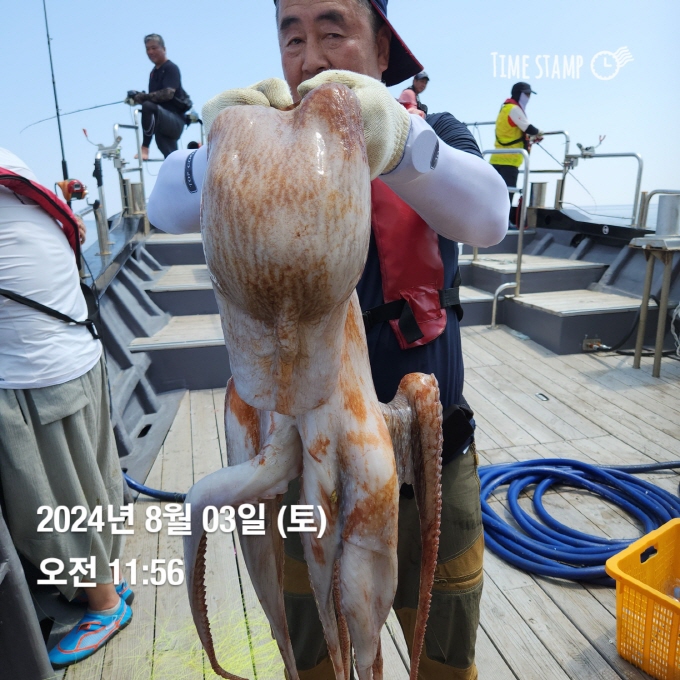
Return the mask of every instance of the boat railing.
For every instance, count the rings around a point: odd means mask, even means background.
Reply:
[[[642,175],[644,166],[642,156],[634,152],[606,153],[596,153],[593,147],[583,147],[579,145],[580,154],[566,154],[565,158],[561,189],[560,187],[561,194],[558,207],[562,206],[562,199],[566,178],[569,172],[573,170],[581,159],[602,158],[636,158],[638,165],[631,220],[631,227],[635,227],[639,226],[640,218],[639,210],[640,204]]]
[[[144,170],[141,146],[139,116],[139,109],[133,108],[134,124],[120,124],[118,123],[114,125],[114,139],[119,137],[119,130],[124,129],[130,129],[134,130],[137,149],[137,165],[129,168],[124,167],[127,163],[120,158],[118,164],[114,159],[114,165],[117,169],[120,177],[122,206],[124,210],[133,213],[140,209],[145,210],[145,199]],[[122,176],[132,172],[138,172],[141,192],[142,205],[134,205],[140,201],[140,196],[132,196],[131,183]]]
[[[649,210],[649,206],[653,197],[657,195],[680,195],[680,190],[671,190],[657,189],[650,192],[643,192],[642,201],[641,201],[639,222],[638,227],[642,229],[646,229],[646,224]]]
[[[491,149],[482,151],[483,156],[498,154],[502,155],[509,154],[522,154],[525,165],[525,170],[523,180],[522,192],[523,200],[521,201],[520,214],[518,222],[518,233],[517,256],[515,282],[502,284],[495,292],[494,295],[492,311],[492,327],[495,327],[496,323],[497,300],[499,295],[505,290],[515,288],[514,296],[520,295],[521,275],[521,269],[523,245],[524,228],[528,204],[527,200],[529,188],[529,180],[531,172],[530,165],[530,154],[524,149],[518,149]],[[478,247],[473,248],[473,261],[478,259]],[[511,191],[516,190],[518,188],[510,188]]]

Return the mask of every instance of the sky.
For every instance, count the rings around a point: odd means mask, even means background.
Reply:
[[[389,0],[389,19],[432,78],[422,98],[432,112],[448,111],[464,122],[493,121],[516,80],[528,80],[536,92],[526,109],[530,121],[543,131],[567,130],[575,153],[577,141],[589,147],[606,135],[599,152],[639,152],[644,159],[643,190],[680,188],[680,136],[678,117],[680,109],[680,0],[525,0],[519,5],[502,0]],[[144,51],[143,36],[154,31],[165,38],[168,57],[181,68],[183,85],[199,110],[206,101],[224,89],[245,86],[270,76],[282,77],[272,0],[134,0],[46,0],[59,105],[62,112],[123,100],[128,89],[147,90],[151,65]],[[3,1],[3,19],[0,23],[0,93],[0,145],[22,157],[47,187],[61,179],[61,153],[55,119],[21,131],[27,124],[55,114],[42,0]],[[567,180],[565,199],[579,206],[632,204],[637,165],[633,159],[593,159],[579,162],[573,178]],[[96,147],[89,144],[82,130],[86,128],[91,142],[111,144],[114,123],[131,123],[131,107],[119,104],[62,118],[62,127],[69,174],[88,184],[92,200],[97,190],[91,175]],[[107,203],[110,214],[121,206],[117,178],[112,163],[104,162]],[[560,167],[541,148],[534,148],[531,159],[533,169]],[[543,146],[559,159],[565,153],[561,136],[547,137]],[[134,132],[124,131],[122,156],[131,163],[135,151]],[[493,127],[479,128],[483,148],[493,147]],[[146,165],[147,193],[152,186],[160,164]],[[185,131],[180,146],[200,137],[196,124]],[[531,180],[554,182],[554,176],[544,175]],[[555,193],[551,185],[548,190],[549,203]],[[151,157],[161,157],[153,144]],[[84,202],[75,202],[76,211],[85,207]],[[405,84],[391,89],[397,96]]]

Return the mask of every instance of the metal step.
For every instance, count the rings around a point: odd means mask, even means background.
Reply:
[[[152,363],[148,373],[152,383],[157,390],[162,391],[181,389],[207,389],[225,386],[230,375],[228,354],[224,342],[219,315],[214,314],[177,316],[170,319],[167,325],[151,336],[136,338],[130,342],[129,348],[132,353],[147,352],[152,358]]]
[[[172,265],[155,281],[148,286],[146,290],[157,305],[165,311],[173,315],[194,315],[217,314],[218,310],[206,264],[191,264],[187,265]]]
[[[460,299],[464,311],[464,315],[460,325],[465,326],[489,324],[491,320],[491,316],[493,297],[491,293],[469,286],[461,286],[460,291]]]
[[[584,339],[599,339],[603,344],[611,346],[617,343],[627,335],[635,322],[641,300],[634,297],[590,290],[570,290],[525,294],[512,298],[507,298],[501,305],[500,320],[514,330],[522,332],[533,340],[558,354],[582,353]],[[653,343],[658,315],[654,304],[651,302],[646,330],[646,342]],[[623,348],[630,348],[634,346],[636,334],[632,332]]]
[[[161,233],[151,234],[145,245],[148,252],[161,264],[165,266],[188,264],[205,264],[205,259],[201,234],[196,233],[176,235]]]
[[[544,311],[559,316],[572,316],[617,313],[623,311],[631,311],[636,312],[640,306],[640,298],[591,290],[569,290],[567,291],[555,291],[521,295],[513,299],[516,304]],[[654,301],[650,301],[650,308],[655,307]]]
[[[517,252],[519,230],[515,229],[509,229],[501,242],[494,246],[479,250],[486,254],[513,253]],[[533,229],[524,229],[523,247],[526,248],[531,244],[536,237],[536,231]],[[462,248],[463,255],[470,255],[473,251],[473,247],[463,243]]]
[[[600,279],[606,270],[607,264],[531,255],[524,255],[522,259],[522,270],[521,289],[522,293],[537,293],[547,291],[562,291],[586,288]],[[468,285],[493,293],[503,284],[514,281],[516,276],[517,258],[516,254],[480,254],[476,260],[470,262],[469,271],[466,275]]]

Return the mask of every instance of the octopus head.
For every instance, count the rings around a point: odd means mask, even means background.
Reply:
[[[344,326],[349,299],[364,268],[370,235],[370,180],[360,109],[356,96],[344,85],[326,84],[308,94],[299,107],[287,112],[261,106],[242,106],[225,109],[215,120],[210,131],[208,167],[203,191],[201,220],[206,258],[214,284],[236,389],[243,400],[255,408],[296,416],[319,406],[329,398],[338,381]]]

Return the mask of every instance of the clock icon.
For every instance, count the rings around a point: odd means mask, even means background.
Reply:
[[[611,80],[617,75],[620,69],[620,61],[612,51],[600,51],[594,55],[591,61],[591,70],[594,76],[601,80]]]

